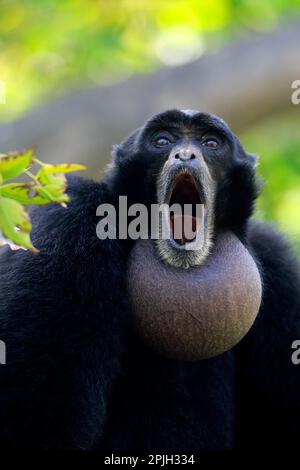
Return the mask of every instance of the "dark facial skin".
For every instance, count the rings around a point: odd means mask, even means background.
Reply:
[[[231,153],[231,147],[234,146],[234,138],[228,127],[220,120],[204,113],[197,113],[192,116],[187,115],[183,112],[175,110],[166,112],[156,116],[148,121],[145,126],[135,131],[116,149],[119,162],[121,166],[131,163],[133,171],[140,164],[144,174],[144,179],[148,179],[150,184],[155,182],[155,176],[159,175],[172,150],[176,147],[180,150],[192,145],[196,147],[202,154],[209,166],[214,178],[219,178],[226,168],[230,168]],[[214,148],[210,147],[210,140],[216,140],[218,147]],[[123,155],[131,160],[124,163]],[[150,195],[151,202],[158,202],[153,200]],[[161,139],[166,141],[161,143]]]
[[[149,160],[149,165],[155,164],[157,169],[161,168],[161,164],[165,162],[174,148],[182,152],[190,147],[194,147],[195,151],[200,153],[209,167],[211,173],[214,179],[219,179],[224,171],[230,167],[232,155],[232,148],[234,145],[234,138],[228,127],[220,120],[204,113],[198,113],[191,116],[179,111],[169,111],[158,116],[149,121],[141,133],[139,140],[142,149],[146,154],[150,154],[151,162]],[[195,161],[185,161],[189,164],[195,164]]]
[[[217,233],[222,230],[230,230],[234,233],[245,243],[245,231],[247,220],[253,210],[253,203],[257,195],[257,189],[255,177],[256,158],[246,153],[238,140],[223,120],[209,114],[192,111],[171,110],[155,116],[148,121],[143,127],[136,130],[119,146],[115,148],[114,165],[109,174],[114,177],[110,179],[120,195],[127,195],[129,204],[139,202],[147,205],[164,202],[159,198],[162,182],[171,181],[178,168],[188,168],[199,180],[199,188],[202,193],[202,202],[207,203],[209,231],[207,243],[207,247]]]

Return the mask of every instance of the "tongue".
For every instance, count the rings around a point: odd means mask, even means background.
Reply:
[[[197,218],[191,215],[176,215],[172,214],[170,217],[170,221],[172,236],[173,238],[178,244],[183,245],[186,243],[192,242],[196,238],[196,234],[198,227],[198,222]]]

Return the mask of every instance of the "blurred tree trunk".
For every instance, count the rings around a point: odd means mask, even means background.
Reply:
[[[291,102],[291,85],[293,81],[300,78],[300,22],[295,22],[283,26],[268,34],[262,33],[229,45],[194,62],[180,67],[162,69],[153,74],[145,76],[136,76],[123,83],[111,86],[73,92],[48,104],[39,107],[15,122],[0,127],[0,151],[26,147],[37,143],[39,156],[44,161],[84,162],[89,166],[90,174],[95,175],[95,169],[101,169],[109,159],[111,145],[121,140],[132,130],[153,114],[168,108],[191,108],[214,113],[224,118],[236,132],[271,114],[293,106]]]

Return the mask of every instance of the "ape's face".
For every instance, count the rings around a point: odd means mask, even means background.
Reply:
[[[246,247],[246,226],[256,194],[254,169],[256,159],[245,153],[237,139],[223,121],[213,116],[197,112],[168,111],[149,120],[144,126],[133,133],[116,151],[111,181],[114,185],[113,194],[127,195],[130,203],[140,202],[149,205],[153,203],[183,206],[190,203],[190,211],[173,214],[168,210],[163,213],[168,225],[169,238],[155,240],[138,240],[133,247],[128,265],[128,285],[133,315],[141,337],[152,347],[167,356],[185,359],[200,359],[220,354],[235,345],[250,328],[257,314],[261,298],[261,280],[255,263]],[[187,221],[191,222],[194,232],[178,236],[176,228],[183,226]]]
[[[249,189],[244,205],[241,199],[245,196],[235,193],[234,182],[230,178],[235,169],[240,166],[248,170],[248,187],[249,178],[253,180],[253,157],[246,154],[237,140],[224,121],[214,116],[194,111],[182,111],[174,110],[157,115],[151,119],[141,128],[136,131],[118,148],[116,159],[124,194],[128,194],[133,202],[168,204],[169,207],[178,204],[182,209],[182,215],[167,214],[170,233],[169,239],[158,239],[157,245],[160,256],[170,265],[187,268],[201,264],[207,256],[212,245],[215,232],[232,224],[232,228],[240,237],[245,221],[245,215],[249,215],[255,193],[254,187]],[[184,228],[184,224],[192,226],[192,234],[186,235]],[[243,178],[240,178],[239,186],[243,184]]]

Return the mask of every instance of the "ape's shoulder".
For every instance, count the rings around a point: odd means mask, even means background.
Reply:
[[[32,239],[34,244],[39,250],[53,253],[62,251],[66,252],[70,249],[78,254],[99,241],[96,236],[96,226],[99,219],[96,215],[97,208],[100,204],[110,202],[111,197],[107,185],[103,183],[72,176],[67,178],[67,193],[70,199],[66,207],[54,203],[44,207],[34,207],[30,212],[33,227],[32,232]]]
[[[276,265],[280,264],[284,265],[288,264],[290,266],[291,262],[295,263],[295,266],[298,266],[298,260],[291,244],[286,235],[278,231],[274,224],[252,220],[248,227],[248,242],[250,246],[261,259],[266,261],[268,259]]]
[[[252,251],[260,267],[265,288],[272,288],[273,294],[280,293],[280,287],[284,289],[285,293],[292,295],[292,293],[297,291],[297,296],[299,299],[300,279],[300,266],[298,258],[286,236],[279,232],[272,224],[255,221],[251,221],[248,228],[248,242],[250,250]]]

